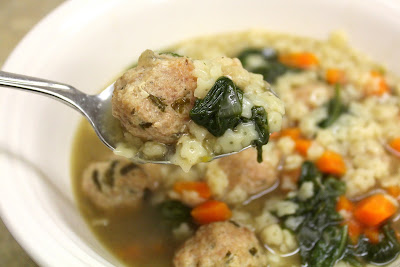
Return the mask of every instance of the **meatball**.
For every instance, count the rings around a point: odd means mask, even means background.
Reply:
[[[108,161],[95,162],[91,164],[84,170],[82,187],[84,192],[93,204],[94,204],[99,208],[105,210],[109,210],[122,207],[135,208],[139,206],[143,200],[146,190],[152,190],[156,189],[158,185],[158,181],[154,178],[148,176],[141,167],[127,160],[121,159],[112,159]]]
[[[236,267],[258,267],[267,266],[267,262],[265,249],[261,246],[254,233],[244,227],[241,227],[232,222],[216,222],[199,227],[194,236],[187,240],[179,250],[175,253],[173,261],[175,267],[218,267],[223,266]]]
[[[236,187],[240,188],[248,194],[254,194],[268,188],[276,182],[278,178],[278,168],[280,154],[278,150],[273,150],[269,156],[265,156],[262,162],[258,163],[255,159],[257,156],[257,152],[255,148],[250,148],[239,153],[226,157],[224,157],[218,160],[218,166],[226,175],[229,181],[228,192]]]
[[[115,87],[112,99],[112,110],[113,116],[120,120],[122,125],[129,133],[146,141],[151,140],[166,144],[174,143],[184,133],[188,131],[186,125],[189,120],[189,112],[192,108],[195,102],[194,91],[197,86],[197,78],[192,74],[194,67],[193,63],[189,58],[167,54],[157,54],[150,50],[147,50],[140,56],[137,67],[129,70],[115,82]]]

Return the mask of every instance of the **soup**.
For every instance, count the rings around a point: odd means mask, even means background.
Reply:
[[[398,264],[396,260],[400,251],[399,237],[400,161],[400,80],[381,66],[348,46],[342,34],[336,32],[326,41],[261,31],[247,31],[199,38],[171,46],[168,51],[196,59],[208,59],[223,56],[239,58],[245,68],[252,72],[261,74],[285,104],[286,114],[282,123],[282,131],[271,135],[269,143],[263,147],[263,161],[259,164],[256,159],[257,151],[252,148],[231,156],[193,166],[188,173],[176,166],[156,165],[136,165],[114,155],[104,147],[86,122],[82,122],[78,128],[72,155],[73,178],[77,201],[83,215],[98,238],[118,258],[129,266],[335,266]]]

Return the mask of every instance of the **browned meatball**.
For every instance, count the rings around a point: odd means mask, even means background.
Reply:
[[[261,246],[254,233],[244,227],[238,226],[230,222],[217,222],[201,226],[193,237],[187,240],[179,250],[175,254],[173,261],[175,267],[253,267],[260,267],[267,266],[267,262],[265,249]]]
[[[158,181],[153,177],[149,177],[140,166],[136,165],[129,161],[122,159],[112,159],[108,161],[95,162],[89,165],[85,170],[83,174],[83,178],[82,187],[84,192],[94,205],[105,210],[125,207],[136,208],[141,204],[146,190],[154,190],[158,185]]]
[[[264,157],[263,162],[259,163],[254,159],[257,158],[257,152],[255,148],[250,148],[241,152],[218,160],[218,164],[219,166],[227,176],[229,183],[228,191],[238,186],[249,194],[254,194],[268,188],[276,182],[278,178],[278,160],[271,160],[272,157],[280,157],[278,149],[271,152],[273,153],[268,157]]]
[[[193,106],[195,101],[194,92],[197,86],[197,80],[192,73],[194,68],[192,61],[186,57],[180,57],[167,54],[157,54],[150,50],[147,50],[140,56],[137,67],[129,70],[115,82],[115,88],[112,100],[112,108],[113,116],[119,119],[124,128],[133,135],[145,140],[152,140],[167,144],[175,142],[181,134],[187,131],[186,125],[189,120],[189,112]]]

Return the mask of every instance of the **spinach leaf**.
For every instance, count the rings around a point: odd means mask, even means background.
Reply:
[[[293,231],[296,235],[297,240],[299,244],[302,266],[317,267],[331,267],[341,260],[347,262],[353,266],[362,266],[362,264],[369,263],[380,265],[389,263],[395,260],[400,254],[400,244],[392,227],[388,224],[382,227],[383,233],[378,244],[371,244],[368,239],[363,236],[359,239],[358,244],[354,245],[349,242],[348,233],[348,227],[340,225],[343,219],[336,210],[337,197],[345,193],[345,184],[337,179],[327,176],[320,172],[312,162],[305,161],[302,166],[299,181],[298,180],[299,188],[304,182],[309,182],[313,183],[314,196],[306,200],[302,200],[297,197],[289,199],[298,204],[299,207],[294,215],[286,216],[282,216],[283,225]]]
[[[348,230],[347,226],[344,227],[328,226],[323,232],[319,240],[315,245],[313,249],[310,254],[310,260],[308,263],[309,266],[316,266],[327,267],[334,266],[337,261],[340,260],[345,251],[347,243],[348,235]]]
[[[361,237],[357,246],[356,253],[365,260],[370,263],[380,265],[389,263],[395,260],[399,256],[400,252],[400,244],[396,237],[395,231],[393,229],[390,225],[391,224],[387,224],[382,227],[384,237],[380,241],[379,243],[375,244],[370,243],[366,238]]]
[[[157,206],[161,219],[161,223],[162,222],[164,226],[173,228],[178,227],[181,223],[186,222],[190,222],[191,220],[191,208],[176,200],[169,200],[164,202],[163,202]]]
[[[262,149],[263,145],[267,144],[269,140],[269,129],[267,117],[267,114],[264,108],[260,106],[255,106],[251,108],[252,113],[252,117],[250,119],[252,122],[253,120],[255,124],[255,128],[258,134],[258,139],[257,139],[253,141],[253,145],[256,146],[257,150],[257,160],[259,163],[263,161],[262,154]]]
[[[359,258],[356,257],[354,252],[355,250],[354,246],[348,243],[344,254],[342,259],[341,260],[350,264],[351,266],[356,267],[360,267],[364,266]]]
[[[340,85],[337,84],[335,88],[335,95],[327,104],[327,110],[328,116],[317,124],[321,128],[326,128],[333,124],[340,116],[340,115],[344,113],[348,110],[347,109],[342,102],[340,96]]]
[[[303,266],[330,267],[343,257],[346,251],[347,239],[347,228],[340,226],[342,218],[336,211],[336,201],[337,197],[343,194],[345,190],[344,183],[332,177],[324,177],[312,162],[307,161],[303,163],[299,180],[299,188],[304,182],[309,182],[313,183],[313,196],[306,200],[295,197],[290,200],[298,204],[298,208],[295,215],[288,217],[284,217],[283,225],[290,225],[287,220],[296,220],[300,222],[292,229],[295,233],[299,244],[301,258]]]
[[[205,97],[204,99],[197,99],[194,106],[190,112],[190,118],[197,124],[204,127],[212,134],[217,137],[221,136],[225,133],[227,129],[234,129],[240,122],[253,122],[256,130],[258,134],[258,138],[252,141],[252,145],[257,148],[257,161],[262,163],[262,146],[269,142],[269,130],[267,114],[264,108],[260,106],[253,106],[251,109],[252,114],[251,118],[247,118],[241,117],[242,112],[243,92],[234,84],[232,80],[227,77],[220,77]]]
[[[257,49],[255,48],[244,49],[239,55],[238,58],[241,62],[244,67],[250,67],[251,63],[251,61],[250,63],[251,57],[255,58],[257,57],[261,63],[262,60],[277,61],[278,59],[278,55],[276,50],[272,48]]]
[[[321,178],[321,174],[315,165],[315,164],[309,161],[305,161],[302,165],[298,184],[301,185],[305,182],[310,181],[316,183],[316,180]]]
[[[336,261],[342,257],[344,250],[341,250],[339,254],[337,254],[337,250],[338,244],[343,244],[343,235],[338,234],[343,232],[343,228],[339,224],[341,220],[340,215],[335,211],[336,197],[330,196],[324,197],[325,190],[321,188],[317,190],[316,194],[313,198],[299,204],[300,207],[297,216],[301,216],[303,218],[303,222],[296,231],[300,249],[300,254],[304,265],[311,266],[333,266]],[[346,232],[346,241],[347,239],[347,230]],[[329,258],[333,261],[328,261]]]
[[[336,202],[337,197],[345,193],[345,184],[341,181],[332,177],[324,177],[322,173],[316,168],[315,164],[309,161],[305,161],[302,166],[298,183],[300,188],[304,182],[312,182],[314,193],[312,198],[302,201],[297,196],[291,200],[299,203],[299,208],[297,214],[305,217],[315,215],[320,209],[324,209],[320,216],[322,217],[315,221],[321,221],[320,225],[325,225],[324,220],[340,221],[342,219],[335,210]]]
[[[194,106],[190,112],[190,118],[197,124],[204,127],[212,134],[217,137],[222,136],[227,129],[233,129],[239,124],[242,111],[243,92],[234,84],[232,80],[227,77],[220,77],[204,98],[204,99],[196,99]]]
[[[276,50],[271,48],[258,49],[254,49],[250,48],[245,50],[240,53],[238,57],[242,64],[244,68],[251,72],[263,75],[264,80],[270,83],[274,83],[278,77],[282,75],[291,70],[296,70],[293,68],[291,68],[283,64],[278,61],[278,54]],[[256,66],[252,65],[251,60],[257,60],[258,64]]]

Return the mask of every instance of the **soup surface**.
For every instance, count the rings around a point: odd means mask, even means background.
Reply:
[[[135,165],[123,158],[117,157],[102,144],[86,121],[82,121],[78,128],[72,154],[73,179],[77,202],[90,227],[103,244],[118,258],[129,266],[314,266],[360,266],[388,264],[398,266],[399,243],[400,157],[400,80],[382,66],[350,48],[342,34],[336,33],[324,41],[303,37],[260,31],[248,31],[196,38],[174,45],[167,51],[201,60],[205,60],[223,56],[238,58],[248,71],[261,74],[285,104],[286,115],[283,119],[281,132],[272,134],[269,143],[263,147],[263,162],[257,163],[257,150],[252,148],[231,156],[210,162],[197,164],[187,172],[176,166],[156,165]],[[237,142],[237,136],[232,136],[231,143]]]

